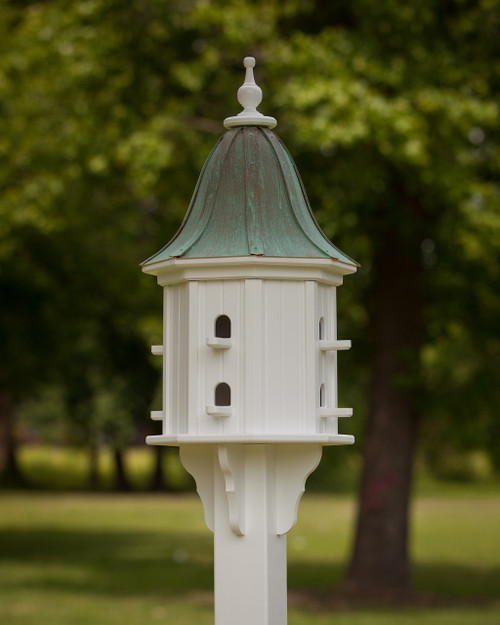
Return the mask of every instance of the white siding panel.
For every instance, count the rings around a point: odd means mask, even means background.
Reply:
[[[198,390],[199,372],[200,340],[200,295],[199,282],[193,281],[187,284],[189,306],[186,312],[185,317],[188,327],[188,342],[187,346],[188,358],[187,385],[187,424],[188,432],[192,434],[198,434],[200,412],[199,407],[199,395]]]
[[[264,285],[263,298],[263,332],[261,337],[255,337],[256,342],[261,340],[263,357],[263,386],[264,412],[264,426],[268,432],[281,432],[281,427],[283,407],[283,354],[282,347],[283,325],[281,300],[282,296],[282,283],[278,281],[266,281]]]
[[[305,378],[301,374],[302,366],[304,334],[303,319],[301,312],[303,308],[303,285],[299,282],[282,282],[281,317],[282,362],[281,366],[282,376],[282,419],[280,430],[286,432],[298,432],[301,403],[301,399],[304,394],[305,386]]]
[[[319,316],[318,309],[317,292],[318,286],[316,282],[308,280],[305,284],[305,340],[306,344],[305,363],[306,389],[306,408],[304,417],[305,421],[304,426],[305,430],[310,434],[320,432],[320,421],[317,411],[317,405],[319,394],[319,382],[318,333]]]
[[[249,433],[253,432],[257,433],[264,432],[263,364],[263,285],[261,279],[247,279],[244,286],[245,292],[243,313],[245,318],[244,339],[244,373],[245,395],[244,403],[245,407],[245,431]]]
[[[177,313],[178,307],[178,287],[168,286],[166,321],[166,327],[165,331],[166,337],[167,355],[166,378],[166,401],[168,406],[169,422],[172,429],[165,434],[177,434],[179,430],[178,389],[178,377],[179,373],[178,364],[178,317]]]
[[[186,313],[188,303],[187,294],[187,284],[168,286],[167,305],[167,326],[166,348],[168,353],[166,370],[167,402],[171,425],[173,434],[187,432],[188,355],[187,350],[188,331]]]
[[[178,405],[179,425],[179,433],[184,434],[188,432],[188,413],[189,407],[188,402],[189,382],[189,336],[188,332],[189,328],[187,311],[189,307],[189,299],[188,284],[183,284],[178,287],[178,306],[176,311],[179,331],[178,334],[178,352],[179,356],[178,361],[179,366],[178,375],[178,395],[179,401]]]

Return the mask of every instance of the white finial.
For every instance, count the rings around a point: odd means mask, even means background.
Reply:
[[[262,91],[255,81],[253,71],[256,62],[254,57],[245,57],[243,63],[246,70],[245,80],[242,86],[238,90],[237,94],[238,100],[244,110],[235,116],[224,119],[224,125],[227,129],[237,126],[263,126],[273,128],[277,125],[276,118],[265,116],[256,110],[262,99]]]

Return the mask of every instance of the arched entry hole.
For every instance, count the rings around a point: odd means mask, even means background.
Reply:
[[[231,338],[231,322],[230,318],[226,315],[220,315],[215,322],[215,337],[220,338]]]
[[[231,406],[231,391],[230,386],[226,383],[222,382],[217,385],[215,389],[215,406]]]

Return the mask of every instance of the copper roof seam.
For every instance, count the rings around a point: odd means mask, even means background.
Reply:
[[[251,255],[265,255],[265,252],[261,237],[262,225],[259,221],[259,212],[255,203],[255,198],[251,191],[252,187],[250,181],[254,178],[249,169],[256,166],[251,160],[251,155],[249,155],[251,134],[252,129],[259,132],[261,128],[250,126],[243,129],[244,176],[245,198],[245,221],[247,226],[246,231],[246,235],[249,253]]]
[[[236,132],[228,131],[221,138],[220,143],[224,142],[224,139],[228,138],[227,145],[225,149],[224,157],[218,159],[217,176],[217,180],[210,208],[207,210],[202,210],[201,215],[205,218],[203,219],[204,225],[198,229],[199,233],[183,253],[182,256],[193,249],[205,232],[211,220],[213,215],[222,178],[222,172],[225,167],[226,158],[241,128],[237,128]],[[207,203],[205,203],[205,207],[207,207]]]

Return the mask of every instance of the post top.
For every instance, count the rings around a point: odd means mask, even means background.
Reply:
[[[249,56],[244,58],[243,64],[246,69],[245,80],[238,90],[237,95],[238,101],[242,106],[244,110],[237,115],[224,119],[224,126],[228,129],[239,126],[260,126],[274,128],[277,124],[275,117],[265,116],[257,110],[257,106],[262,102],[262,91],[255,81],[253,69],[255,67],[256,61],[254,57]]]

